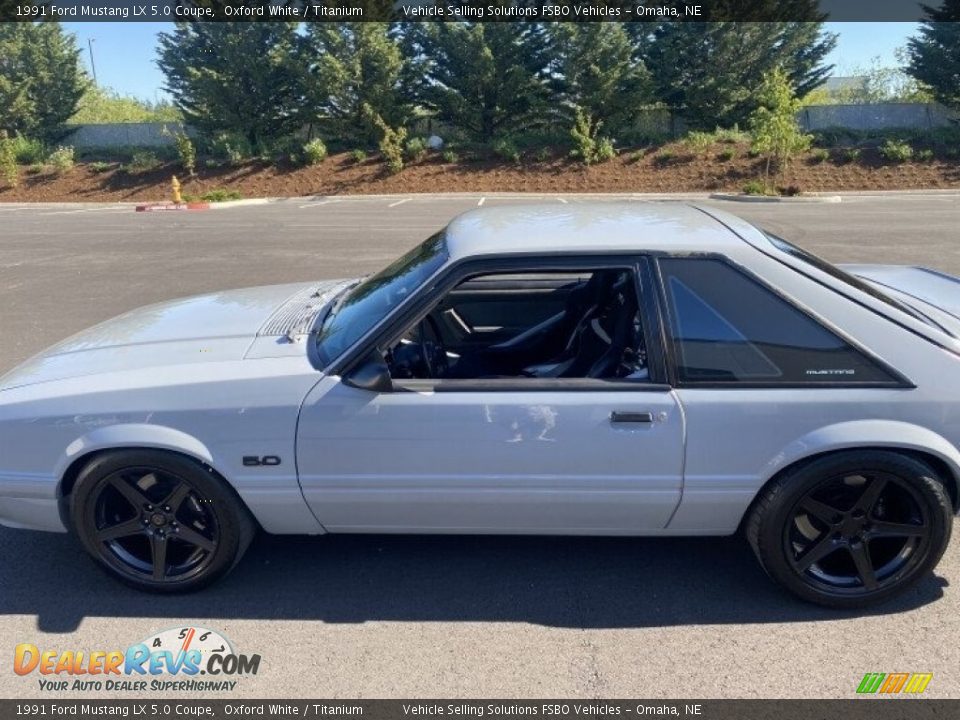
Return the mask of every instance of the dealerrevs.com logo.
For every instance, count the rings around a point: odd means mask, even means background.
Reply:
[[[237,653],[230,642],[220,632],[198,627],[187,626],[164,630],[124,649],[61,650],[45,649],[30,643],[17,644],[14,653],[14,672],[21,676],[37,676],[40,691],[52,692],[75,691],[140,692],[147,691],[234,691],[241,677],[257,675],[262,656]]]
[[[933,677],[933,673],[902,673],[866,673],[860,683],[856,691],[859,694],[899,695],[898,694],[912,695],[923,694]]]

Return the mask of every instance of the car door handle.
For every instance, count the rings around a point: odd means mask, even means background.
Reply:
[[[610,417],[611,423],[653,423],[654,420],[653,413],[648,412],[611,411]]]

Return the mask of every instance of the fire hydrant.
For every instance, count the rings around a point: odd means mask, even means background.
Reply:
[[[182,204],[181,189],[181,184],[176,176],[172,176],[171,187],[172,188],[173,202],[177,204]]]

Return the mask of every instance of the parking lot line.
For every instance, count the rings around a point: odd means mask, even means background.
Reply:
[[[477,205],[479,207],[483,206],[486,200],[486,197],[481,197]]]
[[[412,200],[412,198],[406,198],[389,204],[388,203],[388,207],[391,208],[401,205]]]

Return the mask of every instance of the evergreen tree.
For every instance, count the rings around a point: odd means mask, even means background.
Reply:
[[[371,119],[374,115],[364,111],[364,105],[390,127],[403,126],[409,119],[411,108],[404,95],[402,87],[406,60],[388,30],[388,24],[371,22],[346,22],[342,23],[311,23],[303,40],[306,96],[310,109],[324,124],[325,133],[339,139],[352,141],[368,146],[377,142],[379,131]]]
[[[757,106],[756,94],[766,74],[779,67],[783,69],[796,92],[803,96],[824,82],[833,66],[822,66],[823,60],[836,43],[836,36],[824,33],[820,22],[685,22],[659,24],[650,37],[639,37],[639,45],[648,68],[653,76],[658,98],[681,114],[692,127],[710,129],[744,122]]]
[[[927,19],[921,23],[919,35],[909,40],[907,72],[918,81],[930,87],[936,99],[949,107],[960,108],[960,0],[946,0],[938,10],[924,5]]]
[[[74,113],[89,81],[79,62],[79,52],[74,35],[65,33],[58,22],[33,23],[20,22],[16,23],[0,23],[0,127],[12,133],[26,135],[50,142],[60,139],[65,132],[64,125]]]
[[[556,70],[560,78],[561,95],[573,118],[578,108],[582,115],[581,123],[599,129],[603,134],[616,137],[628,130],[638,107],[651,102],[653,97],[651,79],[642,61],[633,57],[633,46],[622,23],[555,23],[550,28],[556,60]]]
[[[296,33],[294,24],[283,22],[178,22],[171,33],[160,33],[158,66],[166,75],[166,88],[183,114],[185,122],[209,136],[225,132],[243,136],[254,151],[261,150],[272,141],[289,134],[301,125],[302,93],[295,61]]]
[[[549,36],[542,24],[523,22],[442,22],[418,24],[408,29],[406,35],[408,57],[417,58],[420,80],[416,96],[423,106],[437,113],[438,118],[478,141],[487,143],[495,138],[546,124],[548,120],[551,91],[549,67]]]

